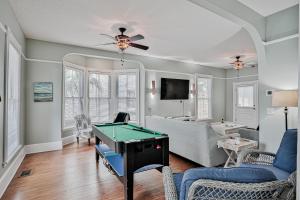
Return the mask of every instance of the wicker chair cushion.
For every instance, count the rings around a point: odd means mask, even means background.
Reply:
[[[174,173],[173,176],[174,182],[176,187],[176,191],[179,198],[180,195],[180,190],[181,184],[183,177],[184,173]]]
[[[276,155],[275,159],[273,163],[274,166],[280,169],[288,172],[291,173],[295,171],[297,167],[297,129],[290,129],[285,132],[285,133],[283,137],[279,148]]]
[[[199,179],[205,179],[222,181],[226,182],[245,183],[259,183],[277,180],[274,174],[270,171],[265,169],[253,168],[242,168],[236,167],[238,168],[196,168],[188,170],[184,173],[181,184],[180,191],[180,200],[185,200],[187,196],[188,191],[193,182]]]
[[[264,165],[252,164],[248,164],[244,163],[240,165],[240,167],[253,168],[260,168],[264,169],[269,170],[275,175],[278,180],[288,180],[288,179],[290,175],[291,174],[285,171],[275,167],[271,165]]]

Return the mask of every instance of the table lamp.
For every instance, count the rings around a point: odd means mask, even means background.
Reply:
[[[286,131],[288,128],[288,121],[287,117],[288,111],[288,107],[298,107],[298,94],[297,90],[283,90],[281,91],[274,91],[272,95],[272,106],[277,107],[284,107],[285,121],[285,125]]]

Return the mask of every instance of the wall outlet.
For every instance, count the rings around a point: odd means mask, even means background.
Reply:
[[[266,96],[272,96],[273,92],[273,90],[266,90]]]

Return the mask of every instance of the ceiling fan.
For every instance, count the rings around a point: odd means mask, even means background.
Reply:
[[[243,67],[244,69],[245,63],[239,59],[243,56],[236,56],[235,59],[237,59],[233,62],[229,64],[233,65],[233,68],[237,70],[241,70]]]
[[[148,50],[149,48],[150,47],[139,44],[133,42],[144,39],[144,36],[140,34],[133,36],[130,37],[126,35],[124,35],[124,32],[126,32],[126,28],[122,27],[118,30],[122,33],[119,35],[117,35],[114,37],[107,34],[99,34],[101,35],[109,38],[113,40],[113,42],[101,44],[96,46],[109,45],[116,45],[122,52],[129,47],[132,47],[144,50]]]

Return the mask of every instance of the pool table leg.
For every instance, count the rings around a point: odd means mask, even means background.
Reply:
[[[125,150],[123,155],[124,159],[124,177],[123,181],[124,189],[124,199],[127,200],[133,200],[134,181],[134,148],[133,144],[128,143],[130,144],[125,144]]]
[[[95,156],[97,164],[99,161],[99,155],[97,151],[95,151]],[[100,139],[96,136],[95,137],[95,142],[97,146],[100,142]]]
[[[164,139],[163,142],[163,148],[164,146],[163,151],[163,166],[169,166],[169,139],[167,138],[168,139]]]
[[[133,200],[133,183],[134,179],[133,181],[134,177],[133,179],[134,174],[132,173],[127,173],[125,177],[124,178],[124,190],[125,200]]]

